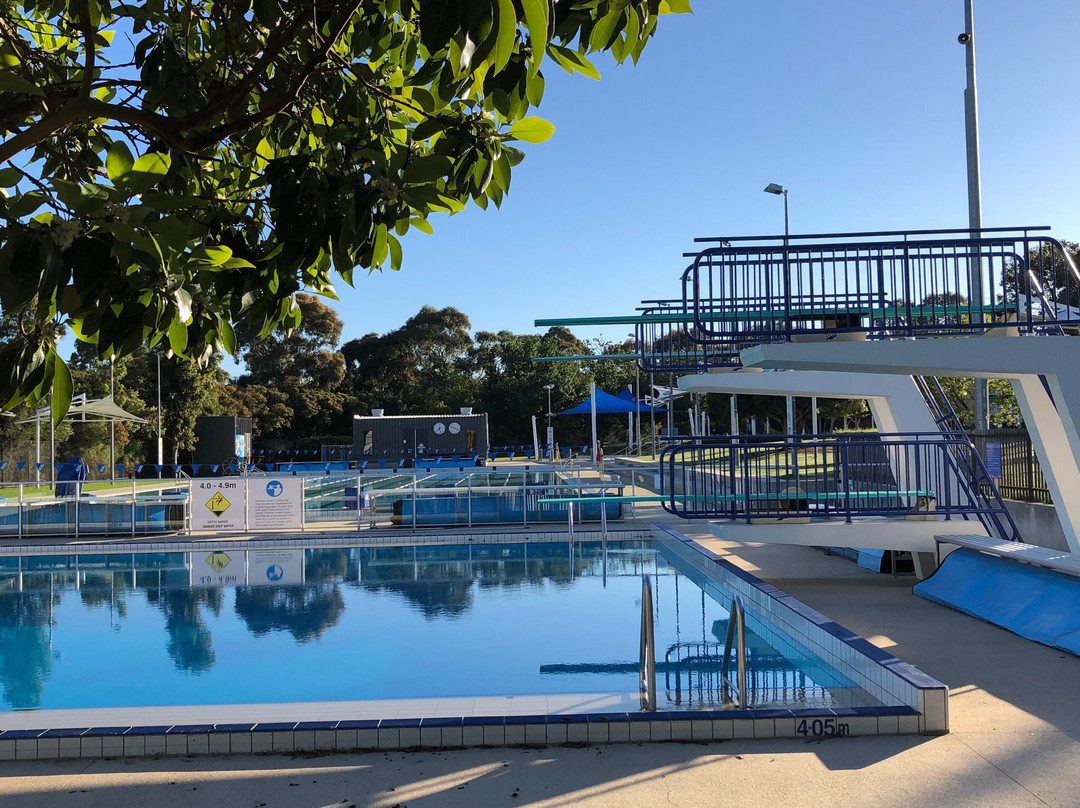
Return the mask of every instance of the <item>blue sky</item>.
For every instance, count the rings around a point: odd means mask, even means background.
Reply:
[[[695,15],[668,16],[637,67],[598,58],[602,81],[568,75],[546,60],[547,93],[538,114],[557,124],[556,135],[545,144],[529,145],[502,208],[432,218],[436,234],[409,233],[403,270],[357,277],[354,290],[340,285],[341,302],[333,304],[346,324],[343,339],[394,330],[424,305],[457,307],[468,315],[475,330],[534,331],[534,318],[631,313],[642,298],[674,297],[693,237],[781,233],[784,202],[761,191],[770,181],[788,187],[792,233],[967,227],[963,92],[966,80],[964,48],[955,39],[963,29],[964,0],[734,0],[695,0]],[[1075,40],[1080,28],[1078,0],[975,0],[982,159],[984,226],[1051,225],[1057,237],[1080,241],[1080,82]],[[630,329],[610,326],[601,330],[575,329],[580,336],[622,340]]]

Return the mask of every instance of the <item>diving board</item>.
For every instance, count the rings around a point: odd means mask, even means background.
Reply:
[[[721,539],[749,543],[782,544],[815,547],[842,547],[847,548],[904,551],[911,552],[916,563],[916,571],[921,579],[931,571],[916,553],[929,555],[931,560],[937,548],[937,537],[945,533],[961,536],[988,536],[985,529],[979,521],[926,519],[920,516],[912,519],[868,517],[847,521],[836,519],[766,522],[723,521],[709,523],[710,532]]]

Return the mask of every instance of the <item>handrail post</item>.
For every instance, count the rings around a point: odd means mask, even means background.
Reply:
[[[737,594],[732,600],[729,615],[728,629],[726,637],[721,674],[722,700],[726,700],[726,694],[729,687],[728,674],[733,639],[736,641],[737,673],[737,706],[744,710],[748,704],[747,675],[745,636],[745,610],[741,599]]]
[[[655,711],[657,706],[656,691],[654,616],[651,580],[650,575],[644,574],[642,581],[641,635],[640,646],[639,679],[639,690],[642,710]]]

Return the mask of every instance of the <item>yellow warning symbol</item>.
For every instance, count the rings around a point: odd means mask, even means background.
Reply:
[[[205,503],[209,510],[219,517],[231,506],[231,502],[224,497],[220,492],[217,492]]]
[[[219,551],[211,554],[206,558],[206,562],[215,572],[220,574],[231,562],[231,558],[224,552]]]

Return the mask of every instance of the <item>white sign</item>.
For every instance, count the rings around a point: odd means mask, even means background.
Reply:
[[[266,549],[248,551],[248,582],[251,586],[297,584],[304,582],[304,567],[305,551],[301,549]]]
[[[245,489],[243,481],[235,481],[227,479],[215,480],[197,480],[192,480],[191,493],[191,519],[193,531],[244,530],[245,525]]]
[[[298,530],[302,528],[303,491],[302,487],[303,477],[282,477],[258,478],[249,480],[248,526],[252,530],[271,529],[294,529]]]

